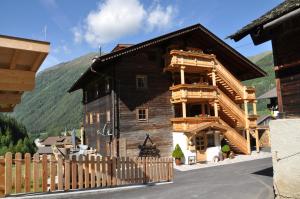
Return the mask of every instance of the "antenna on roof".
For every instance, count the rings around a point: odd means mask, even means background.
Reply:
[[[101,45],[99,43],[99,55],[100,57],[102,53],[101,50]]]

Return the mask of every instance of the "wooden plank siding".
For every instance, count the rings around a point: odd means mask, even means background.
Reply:
[[[296,18],[285,25],[284,23],[282,28],[276,31],[274,38],[272,38],[272,42],[274,58],[274,65],[281,69],[275,71],[276,79],[278,86],[279,84],[278,92],[280,92],[278,95],[278,105],[282,107],[282,111],[285,117],[290,118],[299,118],[300,116],[300,78],[300,55],[299,51],[300,35],[300,28],[295,28],[300,22],[300,18]],[[286,65],[289,65],[293,63],[293,67],[286,67]]]
[[[139,152],[138,146],[144,142],[147,133],[149,133],[152,140],[160,151],[160,156],[170,156],[172,148],[172,132],[170,119],[174,115],[170,101],[171,93],[168,88],[171,86],[171,79],[170,74],[163,73],[162,53],[160,49],[149,49],[148,51],[125,57],[118,61],[112,63],[109,67],[111,71],[106,71],[107,74],[111,74],[115,69],[116,89],[116,94],[118,97],[118,108],[119,118],[116,115],[116,119],[119,119],[119,138],[120,138],[118,154],[125,156],[130,156],[134,157],[138,156]],[[110,155],[105,153],[105,143],[109,142],[109,138],[96,133],[101,131],[104,125],[107,121],[107,111],[110,111],[110,119],[112,122],[112,97],[111,93],[101,93],[98,98],[90,101],[84,105],[85,114],[84,115],[84,123],[86,135],[86,141],[88,145],[94,148],[103,155]],[[136,75],[147,75],[147,89],[136,89]],[[136,112],[138,108],[148,108],[148,120],[143,122],[138,121]],[[101,80],[99,79],[90,83],[83,92],[95,92],[92,88],[97,86]],[[92,125],[90,121],[90,113],[94,114]],[[100,124],[97,120],[97,114],[100,114]],[[88,94],[90,97],[92,94]]]
[[[146,134],[149,133],[152,140],[160,151],[160,156],[169,156],[172,149],[172,134],[170,118],[173,117],[172,107],[169,100],[171,96],[169,89],[171,85],[170,76],[162,72],[163,65],[160,62],[161,56],[159,53],[155,54],[154,52],[159,52],[159,49],[150,49],[153,51],[144,51],[134,55],[125,57],[122,60],[116,67],[116,76],[120,89],[119,95],[120,99],[119,109],[120,111],[120,138],[126,138],[126,152],[128,156],[137,156],[139,152],[138,145],[143,144]],[[148,108],[148,120],[144,122],[139,122],[136,117],[136,108]],[[147,88],[140,90],[136,88],[136,75],[147,75]]]

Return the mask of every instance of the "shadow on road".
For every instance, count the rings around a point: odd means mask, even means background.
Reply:
[[[273,167],[271,167],[261,170],[257,171],[251,174],[259,175],[268,176],[269,177],[273,177]]]

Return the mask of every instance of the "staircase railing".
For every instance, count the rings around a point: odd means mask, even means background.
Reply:
[[[216,75],[220,78],[231,88],[242,98],[240,99],[244,99],[247,97],[245,93],[245,89],[246,89],[244,85],[237,79],[223,66],[222,65],[219,61],[215,59],[215,60],[217,64],[215,65],[216,67]]]
[[[227,123],[220,119],[221,120],[219,120],[222,125],[226,127],[227,131],[224,134],[225,137],[233,144],[242,152],[245,154],[249,154],[250,153],[247,148],[247,140],[234,129],[230,127]]]
[[[247,120],[245,113],[239,106],[235,103],[225,94],[219,89],[217,90],[218,94],[218,99],[221,107],[224,108],[230,113],[238,120],[242,123],[243,126],[246,126]]]

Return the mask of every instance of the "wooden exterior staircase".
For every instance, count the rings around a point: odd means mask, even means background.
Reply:
[[[250,154],[250,135],[255,136],[256,122],[256,104],[255,89],[251,87],[246,87],[218,61],[215,55],[206,54],[202,52],[177,50],[171,50],[169,54],[166,58],[164,71],[168,71],[173,73],[179,73],[180,77],[180,82],[170,88],[172,94],[170,100],[172,104],[180,104],[182,117],[172,118],[173,130],[175,131],[193,133],[200,129],[208,127],[220,128],[226,138],[229,142],[232,149],[239,153]],[[208,104],[213,108],[213,115],[210,110],[206,117],[203,112],[204,108],[201,108],[202,112],[201,116],[187,117],[187,104],[200,103],[201,105]],[[206,74],[209,80],[204,86],[202,81],[187,84],[185,80],[185,73],[193,73]],[[254,115],[249,116],[248,107],[249,102],[253,104],[253,109]],[[241,135],[242,130],[247,133],[247,139]],[[243,109],[241,105],[243,103]]]

